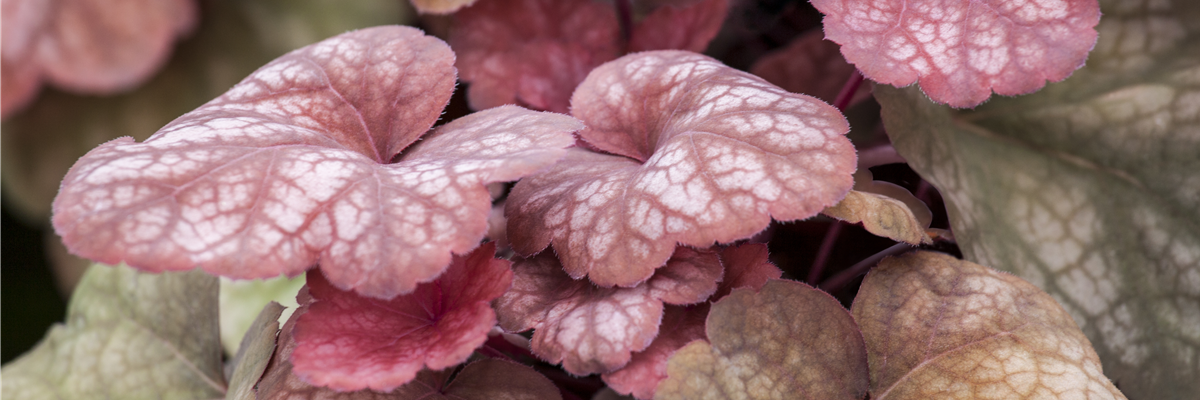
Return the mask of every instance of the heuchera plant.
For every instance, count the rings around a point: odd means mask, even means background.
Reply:
[[[1128,315],[1079,300],[1080,285],[1039,274],[1036,282],[917,246],[950,248],[962,232],[967,255],[996,260],[977,224],[980,184],[963,178],[979,170],[945,147],[999,135],[970,124],[985,120],[1002,133],[1043,116],[997,117],[1021,97],[979,106],[993,95],[1027,95],[1082,68],[1097,40],[1101,5],[1095,0],[812,0],[824,15],[824,36],[812,31],[744,72],[701,54],[726,20],[729,1],[413,0],[421,12],[453,14],[448,43],[410,27],[380,26],[341,34],[276,58],[212,101],[172,121],[144,142],[119,137],[94,149],[74,163],[53,203],[53,227],[73,254],[116,267],[93,267],[73,300],[67,326],[55,328],[37,349],[5,368],[4,393],[19,397],[72,396],[102,389],[106,396],[386,399],[585,398],[615,393],[640,399],[765,398],[861,399],[984,398],[1124,399],[1126,386],[1140,394],[1182,393],[1189,385],[1173,376],[1166,391],[1155,392],[1136,372],[1115,383],[1103,373],[1110,364],[1124,368],[1137,353],[1112,356],[1111,342],[1129,340]],[[215,275],[240,280],[302,275],[307,281],[296,297],[299,307],[284,323],[278,303],[264,308],[232,356],[223,361],[215,334]],[[770,260],[776,223],[814,218],[834,221],[804,283]],[[827,280],[821,271],[842,226],[840,220],[898,243]],[[913,192],[875,178],[868,168],[908,159],[947,196],[950,228],[934,228],[928,186]],[[846,114],[872,90],[883,108],[883,127],[896,143],[856,151]],[[1200,259],[1185,234],[1177,251],[1163,238],[1191,298],[1200,295]],[[59,361],[92,366],[127,358],[99,374],[152,381],[150,389],[115,382],[107,389],[85,370],[57,369]],[[1126,185],[1159,186],[1059,149],[1054,154],[1078,169],[1119,177]],[[97,337],[117,342],[141,335],[166,337],[167,349],[86,348]],[[466,101],[475,112],[434,127],[461,79],[467,86]],[[1167,315],[1185,335],[1200,324],[1192,306]],[[1122,65],[1081,75],[1112,86]],[[1104,275],[1103,261],[1089,262],[1065,275]],[[842,302],[830,295],[865,273],[861,286]],[[1118,302],[1114,287],[1092,284],[1096,301]],[[1086,222],[1058,226],[1063,235],[1088,236]],[[1195,65],[1171,78],[1180,85],[1198,83]],[[1057,214],[1086,215],[1086,205],[1077,205],[1049,208]],[[1064,247],[1046,258],[1098,257]],[[1050,213],[1035,205],[1011,205],[1016,214]],[[1200,377],[1200,365],[1185,356],[1178,362]],[[158,302],[188,311],[173,315],[154,306]],[[162,371],[147,371],[147,360],[163,359]],[[128,326],[157,325],[149,334]]]

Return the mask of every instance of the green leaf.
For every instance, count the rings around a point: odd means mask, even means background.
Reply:
[[[1185,399],[1200,393],[1200,206],[1200,58],[1200,1],[1124,1],[1103,1],[1099,42],[1086,67],[1068,79],[1030,96],[996,99],[976,109],[957,111],[931,103],[915,88],[875,87],[887,130],[900,154],[945,196],[955,236],[968,260],[1014,273],[1047,291],[1066,308],[1097,349],[1107,374],[1132,399]]]
[[[254,70],[286,52],[349,30],[377,25],[401,23],[409,18],[406,2],[391,0],[340,1],[334,0],[218,0],[199,2],[201,14],[200,23],[193,37],[183,41],[173,50],[171,60],[155,77],[134,91],[117,96],[101,97],[72,95],[46,88],[28,109],[4,122],[2,142],[3,189],[17,215],[32,223],[43,224],[50,213],[50,206],[63,176],[75,161],[97,145],[122,136],[132,136],[140,142],[172,120],[221,94]]]
[[[220,327],[222,343],[227,354],[236,354],[239,350],[238,344],[242,342],[245,335],[253,329],[257,317],[268,303],[277,302],[286,308],[278,318],[280,323],[285,322],[297,307],[296,295],[305,282],[305,274],[290,278],[284,276],[263,280],[233,280],[226,278],[220,278]]]
[[[90,268],[73,295],[68,311],[66,323],[53,326],[41,343],[32,350],[3,368],[3,392],[5,399],[36,399],[59,398],[82,399],[203,399],[220,398],[225,392],[225,383],[221,367],[221,350],[217,328],[217,279],[199,271],[156,274],[143,274],[125,266],[111,267],[98,264]]]
[[[237,351],[236,355],[229,365],[234,367],[229,379],[230,383],[225,400],[253,400],[255,396],[255,387],[265,371],[275,350],[277,334],[280,326],[279,320],[284,310],[283,306],[275,302],[269,302],[262,310],[250,326]]]
[[[658,385],[654,399],[779,399],[792,398],[815,399],[862,399],[868,387],[866,349],[862,336],[850,315],[832,296],[801,283],[792,281],[773,280],[766,283],[758,293],[751,289],[737,289],[713,305],[706,322],[708,341],[696,340],[679,350],[668,360],[668,377]]]

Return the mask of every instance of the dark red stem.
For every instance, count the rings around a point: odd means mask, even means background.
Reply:
[[[632,0],[615,0],[615,6],[621,32],[621,45],[623,49],[622,53],[627,52],[628,47],[631,40],[633,27]]]
[[[824,269],[832,250],[834,244],[842,229],[843,222],[834,219],[829,227],[811,267],[807,279],[808,283],[815,286],[819,283]]]
[[[864,79],[863,76],[856,68],[846,82],[836,98],[833,105],[840,111],[844,111],[861,85]]]
[[[832,293],[839,290],[854,279],[866,273],[872,267],[884,258],[891,255],[902,253],[912,248],[912,245],[905,243],[898,243],[890,247],[857,263],[848,269],[841,272],[822,283],[819,287],[827,292]]]

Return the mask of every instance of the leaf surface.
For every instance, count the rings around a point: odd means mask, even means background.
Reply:
[[[676,352],[668,362],[668,377],[658,387],[655,399],[862,399],[868,388],[866,347],[852,317],[835,299],[825,293],[798,282],[774,280],[766,283],[761,290],[739,289],[713,305],[706,326],[708,341],[694,341]]]
[[[646,348],[659,332],[664,304],[691,304],[703,301],[716,291],[723,274],[721,263],[717,252],[679,247],[669,261],[648,281],[629,288],[601,288],[584,279],[574,280],[565,273],[553,252],[544,252],[534,257],[516,262],[513,267],[515,276],[512,288],[495,302],[501,327],[510,332],[519,332],[533,328],[532,350],[537,356],[552,363],[562,363],[564,369],[573,374],[582,375],[612,371],[628,363],[632,353]]]
[[[929,103],[916,91],[876,87],[888,132],[901,155],[945,196],[953,232],[968,260],[1014,273],[1049,292],[1069,312],[1094,345],[1107,374],[1131,398],[1187,398],[1200,391],[1200,269],[1200,180],[1200,118],[1195,111],[1200,107],[1200,41],[1200,4],[1188,1],[1168,2],[1105,2],[1098,46],[1087,66],[1069,80],[1049,86],[1041,93],[1014,99],[997,99],[974,111],[955,111]]]
[[[291,356],[295,374],[311,384],[343,391],[369,389],[386,392],[412,380],[422,368],[442,370],[465,361],[474,350],[486,341],[487,333],[496,323],[496,314],[488,304],[507,290],[512,282],[512,273],[506,260],[494,259],[495,245],[489,242],[466,256],[455,256],[448,269],[437,280],[419,285],[413,293],[386,300],[380,300],[336,289],[316,269],[307,274],[309,292],[314,301],[296,323],[295,339],[297,346]]]
[[[807,94],[832,104],[855,68],[842,57],[837,43],[824,39],[823,31],[813,30],[794,39],[785,47],[762,56],[750,68],[750,72],[790,92]]]
[[[932,214],[927,205],[910,193],[907,189],[885,181],[874,181],[870,170],[862,169],[855,173],[855,188],[839,203],[822,211],[822,214],[851,223],[861,223],[867,231],[873,234],[914,245],[929,244],[932,240],[926,231],[932,221]]]
[[[589,144],[612,155],[573,148],[561,162],[516,184],[507,203],[509,234],[514,250],[522,254],[534,254],[552,244],[567,272],[576,279],[585,276],[600,286],[629,286],[647,279],[673,252],[677,243],[699,247],[746,238],[764,229],[772,218],[783,220],[806,218],[839,201],[851,187],[856,153],[844,135],[849,126],[836,109],[812,97],[790,93],[702,55],[677,51],[657,51],[632,54],[595,69],[573,94],[572,113],[588,125],[579,135]]]
[[[630,53],[644,51],[677,49],[700,53],[704,52],[710,42],[715,38],[726,18],[729,8],[729,0],[704,0],[685,4],[663,4],[637,23],[632,31],[628,48]]]
[[[146,274],[124,266],[112,267],[94,264],[88,271],[72,296],[65,324],[55,324],[34,349],[3,367],[3,391],[5,399],[36,399],[59,398],[85,399],[138,398],[219,398],[224,394],[225,388],[217,323],[217,279],[198,271],[160,274]]]
[[[271,302],[266,304],[256,318],[250,325],[240,343],[235,356],[230,362],[233,367],[229,380],[229,387],[226,393],[225,400],[251,400],[255,398],[254,388],[263,375],[270,362],[276,348],[276,340],[280,325],[279,319],[283,313],[285,307],[275,302]]]
[[[571,117],[507,107],[467,116],[440,127],[394,163],[386,163],[430,128],[454,88],[453,54],[443,42],[406,27],[378,27],[347,33],[285,55],[259,70],[221,97],[169,124],[142,144],[124,137],[93,150],[71,169],[55,202],[54,227],[74,253],[97,260],[122,260],[136,267],[155,270],[203,269],[214,274],[243,279],[292,276],[312,267],[319,257],[324,273],[337,287],[384,299],[412,291],[417,282],[430,280],[444,270],[452,254],[473,250],[485,233],[490,200],[484,184],[515,179],[557,159],[573,140],[568,133],[581,127]]]
[[[952,398],[1056,398],[1121,399],[1125,398],[1102,373],[1099,360],[1087,339],[1064,310],[1046,293],[1017,277],[938,253],[919,251],[885,259],[867,275],[851,310],[866,340],[872,380],[871,399],[924,399],[941,396]]]
[[[91,94],[109,94],[130,89],[146,80],[165,63],[177,38],[188,33],[197,21],[196,3],[191,0],[143,0],[112,3],[92,0],[6,0],[3,5],[3,43],[0,58],[5,66],[2,85],[4,89],[0,107],[0,115],[7,116],[30,101],[43,80],[70,91]]]
[[[282,276],[265,280],[242,280],[236,281],[226,278],[221,278],[220,299],[221,340],[227,354],[232,355],[238,353],[238,346],[267,305],[274,302],[288,309],[281,312],[280,323],[285,322],[299,305],[295,300],[296,295],[305,282],[304,275],[291,278]]]
[[[1082,66],[1096,41],[1100,11],[1096,0],[975,1],[971,0],[892,0],[870,1],[846,0],[815,0],[811,3],[826,16],[823,21],[827,38],[842,45],[842,54],[867,77],[877,82],[900,87],[919,82],[921,89],[934,101],[956,107],[972,107],[986,101],[993,91],[1002,95],[1028,94],[1043,87],[1047,81],[1060,81]]]

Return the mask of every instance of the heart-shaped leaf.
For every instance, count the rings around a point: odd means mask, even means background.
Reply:
[[[831,296],[802,283],[791,281],[773,280],[765,284],[761,290],[739,289],[713,305],[706,326],[708,341],[697,340],[680,349],[669,359],[667,379],[658,386],[655,399],[734,398],[739,399],[780,399],[785,398],[858,400],[863,398],[868,386],[866,346],[851,315]]]
[[[74,253],[97,260],[124,261],[132,266],[156,271],[200,268],[223,276],[245,279],[295,275],[313,266],[319,257],[324,275],[338,287],[382,299],[412,291],[417,283],[435,278],[449,263],[451,253],[463,253],[475,248],[485,232],[490,200],[485,183],[514,180],[558,159],[580,125],[570,117],[507,107],[474,114],[445,125],[389,164],[433,124],[454,87],[453,54],[443,42],[406,27],[379,27],[344,34],[285,55],[255,73],[221,97],[171,123],[142,144],[126,138],[107,143],[82,158],[69,173],[55,202],[54,227]]]
[[[466,256],[455,256],[445,274],[433,282],[423,283],[412,293],[385,301],[334,288],[316,269],[307,273],[309,292],[314,301],[297,321],[295,339],[297,346],[291,356],[294,373],[309,383],[342,391],[369,389],[386,392],[412,380],[422,368],[441,370],[464,362],[487,338],[487,334],[496,323],[496,314],[488,304],[507,290],[513,280],[508,261],[494,259],[495,245],[489,242]]]
[[[531,348],[536,356],[553,363],[562,363],[564,369],[573,374],[582,375],[611,371],[628,363],[632,353],[645,349],[658,334],[664,303],[681,305],[701,302],[716,291],[723,272],[717,252],[679,247],[669,261],[648,281],[630,288],[601,288],[584,279],[573,280],[566,274],[552,252],[545,252],[529,259],[517,261],[513,267],[515,275],[513,287],[495,302],[501,327],[511,332],[535,329]]]
[[[65,324],[54,325],[39,346],[3,367],[3,394],[6,399],[97,398],[117,399],[134,398],[220,398],[226,389],[221,363],[221,348],[217,327],[217,279],[198,271],[160,274],[145,274],[124,266],[113,267],[97,264],[90,268],[73,294]]]
[[[176,39],[188,33],[196,23],[196,4],[191,0],[148,0],[119,2],[115,3],[95,0],[5,0],[3,16],[3,44],[0,59],[4,66],[0,114],[4,117],[23,106],[34,97],[42,79],[66,90],[91,94],[109,94],[130,89],[146,80],[165,63]]]
[[[1188,1],[1105,2],[1100,38],[1088,66],[1064,82],[1048,86],[1042,93],[1011,99],[997,99],[973,111],[957,111],[931,104],[917,91],[876,87],[889,137],[910,165],[944,194],[954,234],[967,259],[1017,274],[1055,296],[1096,347],[1108,375],[1132,398],[1189,398],[1200,389],[1200,308],[1196,299],[1200,297],[1200,200],[1200,122],[1195,111],[1200,103],[1199,63],[1200,3]]]
[[[842,45],[842,54],[867,77],[878,82],[903,87],[919,81],[921,89],[935,101],[955,107],[973,107],[988,99],[994,89],[997,94],[1014,95],[1030,93],[1043,87],[1046,81],[1060,81],[1082,66],[1096,41],[1100,11],[1096,0],[1002,0],[998,1],[952,0],[924,1],[894,0],[813,0],[812,4],[826,16],[823,21],[826,37]]]
[[[812,97],[791,93],[702,55],[676,51],[654,51],[626,56],[595,69],[573,94],[572,113],[588,125],[579,135],[590,145],[618,156],[574,148],[561,162],[516,184],[508,200],[509,237],[516,252],[534,255],[551,243],[568,273],[575,278],[586,276],[600,286],[629,286],[645,280],[673,253],[677,243],[699,247],[746,238],[766,228],[772,217],[781,221],[806,218],[839,201],[852,186],[851,174],[855,168],[855,152],[844,135],[849,125],[836,109]]]
[[[938,253],[920,251],[885,259],[867,275],[851,309],[866,341],[871,375],[871,399],[985,398],[1120,399],[1125,398],[1102,373],[1099,359],[1086,338],[1068,314],[1046,293],[1017,277]]]

